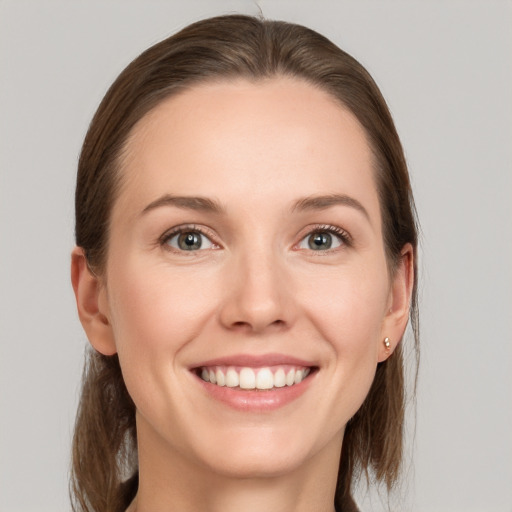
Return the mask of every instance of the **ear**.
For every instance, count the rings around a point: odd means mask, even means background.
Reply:
[[[116,353],[116,348],[111,324],[109,320],[108,301],[106,290],[99,277],[92,272],[87,264],[83,248],[77,247],[72,251],[71,260],[71,279],[76,301],[78,313],[81,323],[92,346],[99,352],[104,355],[112,355]]]
[[[414,274],[414,251],[412,245],[408,243],[403,248],[401,252],[400,259],[398,263],[393,276],[388,299],[388,309],[383,324],[381,336],[382,340],[379,346],[379,362],[386,360],[392,353],[403,337],[409,317],[410,306],[415,277]],[[387,347],[384,341],[387,337],[389,341],[389,347]]]

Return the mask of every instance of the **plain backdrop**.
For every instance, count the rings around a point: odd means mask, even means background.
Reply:
[[[65,1],[13,0],[0,3],[0,512],[56,512],[69,510],[67,487],[70,440],[86,339],[77,318],[69,277],[69,254],[73,244],[73,198],[77,156],[91,116],[113,78],[142,50],[196,19],[228,12],[255,14],[306,24],[326,35],[368,67],[387,98],[407,153],[422,229],[421,291],[422,358],[417,401],[416,435],[409,438],[415,461],[407,471],[406,485],[390,509],[423,512],[512,512],[512,2],[491,0],[437,1],[298,0],[226,1]],[[364,512],[380,510],[384,505],[363,490]]]

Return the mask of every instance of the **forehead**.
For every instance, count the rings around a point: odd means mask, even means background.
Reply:
[[[138,122],[128,140],[121,166],[122,186],[119,202],[139,203],[139,208],[164,193],[186,195],[214,196],[224,202],[235,201],[243,197],[278,202],[292,201],[296,195],[340,193],[357,195],[360,201],[378,203],[373,176],[373,158],[364,130],[354,115],[329,94],[301,80],[281,77],[255,82],[242,80],[210,83],[198,85],[165,100]]]

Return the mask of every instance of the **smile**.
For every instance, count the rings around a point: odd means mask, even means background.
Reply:
[[[270,390],[276,388],[290,387],[299,384],[311,373],[311,367],[302,367],[287,365],[281,365],[279,366],[265,367],[255,368],[251,367],[219,366],[202,367],[198,369],[198,374],[202,380],[221,387],[236,388],[243,390]]]
[[[267,413],[278,409],[299,399],[310,389],[320,370],[317,360],[303,360],[290,355],[269,353],[260,355],[234,354],[200,362],[189,368],[202,389],[205,396],[239,411],[255,413]]]

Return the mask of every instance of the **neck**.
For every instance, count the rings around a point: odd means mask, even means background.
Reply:
[[[337,442],[337,446],[328,445],[298,467],[277,475],[267,476],[241,476],[218,472],[193,461],[174,450],[165,447],[150,433],[139,431],[139,488],[133,508],[134,512],[195,512],[199,510],[206,512],[262,512],[334,512],[334,498],[341,445],[341,439]]]

